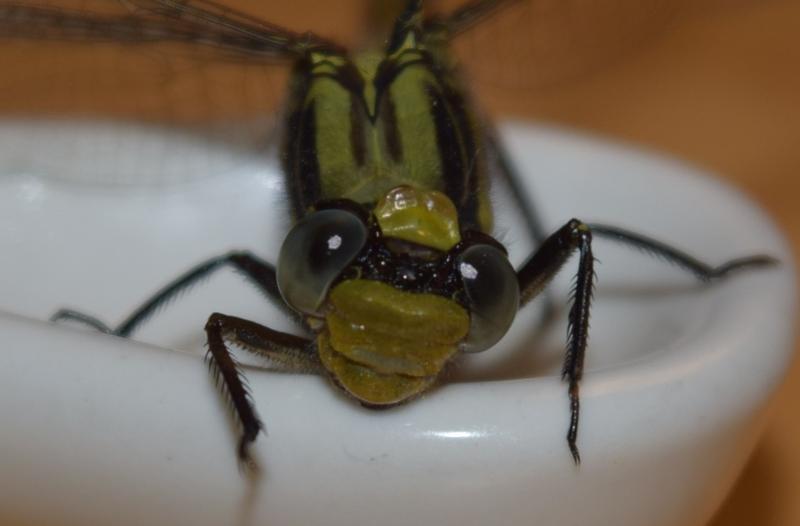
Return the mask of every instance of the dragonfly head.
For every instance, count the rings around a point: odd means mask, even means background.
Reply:
[[[449,359],[458,352],[477,352],[490,348],[508,331],[519,305],[518,281],[504,247],[488,234],[459,228],[458,215],[451,201],[443,193],[400,186],[389,191],[377,203],[367,206],[346,200],[323,201],[293,227],[280,250],[277,273],[279,289],[285,301],[319,328],[317,343],[321,358],[338,382],[363,402],[376,405],[397,403],[427,388]]]

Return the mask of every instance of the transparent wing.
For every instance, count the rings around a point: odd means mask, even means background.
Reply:
[[[611,3],[582,0],[480,0],[473,2],[458,0],[434,0],[435,11],[445,14],[445,19],[454,25],[453,47],[457,57],[480,92],[506,111],[520,111],[535,115],[531,108],[531,99],[554,89],[582,82],[593,75],[629,58],[647,46],[654,43],[695,5],[687,0],[623,0]],[[492,10],[496,5],[502,5],[502,9]]]
[[[202,168],[205,173],[228,170],[212,168],[222,150],[244,148],[257,155],[274,142],[279,107],[286,91],[287,65],[300,49],[310,46],[334,47],[333,41],[357,48],[374,25],[386,26],[405,2],[401,0],[324,2],[320,0],[269,1],[260,0],[154,0],[21,0],[0,2],[0,116],[3,122],[0,162],[42,171],[37,166],[48,162],[47,173],[103,181],[125,179],[118,174],[99,173],[92,167],[101,156],[128,156],[139,177],[193,177]],[[454,49],[482,108],[538,117],[547,92],[573,83],[636,51],[642,41],[657,38],[686,6],[689,0],[624,0],[609,6],[583,0],[476,0],[428,0],[429,12],[439,12],[452,27]],[[185,135],[191,150],[165,162],[159,140],[146,131],[152,125]],[[97,128],[95,141],[80,139],[68,132],[79,125],[95,126],[98,120],[127,125],[123,134]],[[42,144],[42,155],[21,161],[19,142]]]
[[[265,150],[274,145],[289,65],[301,46],[333,47],[330,40],[307,33],[302,14],[273,3],[257,2],[241,3],[243,11],[256,6],[257,17],[208,1],[128,0],[52,0],[44,2],[0,2],[0,109],[0,167],[4,172],[19,171],[52,177],[107,182],[155,181],[191,178],[233,170],[244,149],[248,155],[266,157]],[[284,24],[302,29],[297,32],[259,20],[272,20],[272,14]],[[175,141],[164,141],[164,132],[185,146],[185,151],[175,152]],[[24,155],[33,143],[42,145],[38,155]],[[305,8],[302,1],[291,7]],[[167,152],[164,142],[174,146]]]
[[[79,41],[103,41],[145,44],[160,42],[184,43],[208,47],[212,50],[232,55],[287,58],[297,57],[310,47],[337,48],[334,44],[308,32],[301,34],[259,20],[234,9],[206,0],[181,1],[165,0],[116,0],[100,6],[77,8],[55,5],[37,5],[29,3],[0,3],[0,37]]]

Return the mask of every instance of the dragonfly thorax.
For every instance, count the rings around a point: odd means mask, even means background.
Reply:
[[[295,215],[299,219],[320,200],[348,199],[361,203],[375,203],[394,187],[407,186],[441,192],[452,202],[461,226],[486,232],[491,230],[486,161],[482,146],[482,130],[468,111],[466,97],[450,65],[441,62],[436,42],[418,38],[412,28],[402,30],[396,47],[351,56],[338,50],[312,52],[296,62],[292,78],[282,156]]]

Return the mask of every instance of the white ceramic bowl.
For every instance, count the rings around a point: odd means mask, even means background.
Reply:
[[[136,178],[187,156],[193,140],[163,131],[94,124],[15,122],[0,126],[0,173],[0,357],[0,522],[7,524],[231,524],[308,525],[506,524],[632,526],[689,526],[707,521],[739,472],[762,427],[765,406],[790,360],[795,305],[793,268],[788,249],[768,219],[737,192],[680,163],[563,132],[520,125],[505,128],[510,147],[549,228],[555,229],[571,217],[622,225],[674,244],[713,263],[752,253],[768,253],[782,260],[778,268],[741,274],[713,286],[699,286],[676,268],[601,239],[595,242],[598,282],[582,397],[581,467],[573,466],[564,438],[569,416],[565,385],[558,378],[566,331],[563,316],[547,333],[535,334],[537,305],[525,310],[496,350],[464,358],[445,384],[407,406],[379,412],[361,409],[319,377],[277,374],[255,368],[247,371],[255,402],[269,432],[257,441],[256,453],[264,470],[260,481],[247,480],[237,469],[234,432],[202,361],[203,323],[213,310],[247,317],[286,331],[292,325],[235,274],[224,271],[176,302],[135,336],[140,343],[44,322],[58,307],[71,306],[115,324],[157,288],[196,262],[234,247],[249,248],[273,262],[287,224],[281,180],[274,161],[223,149],[202,152],[225,162],[196,163],[194,171],[164,182]],[[531,249],[505,192],[497,187],[498,229],[517,265]],[[95,158],[91,167],[79,167],[55,127],[72,127],[69,140],[87,144],[116,143],[118,154]],[[552,287],[554,297],[563,305],[576,264],[572,261]],[[163,146],[157,158],[121,148],[147,141]]]

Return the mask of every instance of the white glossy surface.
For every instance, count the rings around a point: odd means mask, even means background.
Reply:
[[[602,240],[595,243],[599,277],[582,397],[581,468],[573,467],[564,438],[568,417],[565,386],[558,379],[565,329],[563,319],[547,334],[533,336],[536,307],[521,313],[508,336],[493,351],[464,358],[448,383],[407,406],[376,413],[353,404],[321,378],[247,370],[254,398],[270,434],[258,438],[256,452],[265,473],[256,484],[239,475],[234,456],[235,436],[202,362],[203,322],[212,310],[245,316],[284,330],[292,326],[233,273],[223,272],[178,301],[135,336],[159,347],[41,322],[60,306],[71,306],[116,323],[159,286],[199,260],[235,247],[247,247],[273,261],[287,226],[281,180],[272,161],[243,156],[219,174],[200,171],[163,185],[126,174],[125,185],[84,182],[125,170],[112,160],[92,166],[98,176],[80,174],[81,184],[64,179],[70,167],[37,144],[37,128],[21,123],[0,124],[0,136],[17,139],[12,149],[0,147],[0,330],[3,343],[0,389],[0,513],[1,523],[94,524],[301,524],[305,525],[496,524],[660,526],[702,525],[718,505],[753,446],[763,420],[763,409],[791,357],[795,286],[789,251],[768,220],[739,194],[681,164],[557,131],[519,126],[508,128],[509,144],[550,229],[573,217],[621,225],[669,241],[712,262],[763,251],[781,258],[781,268],[738,276],[714,287],[698,287],[678,270]],[[530,249],[502,190],[497,188],[498,231],[518,264]],[[71,140],[90,141],[115,129],[82,125]],[[564,300],[575,263],[554,284],[555,297]],[[179,137],[163,133],[165,151],[180,158]]]

